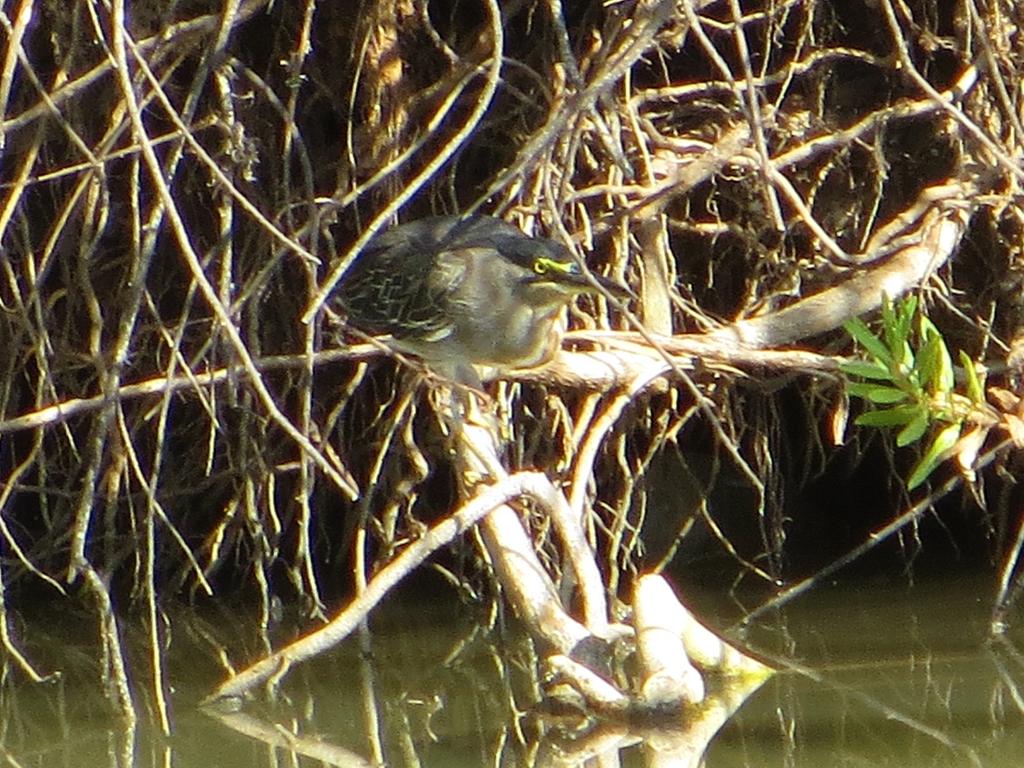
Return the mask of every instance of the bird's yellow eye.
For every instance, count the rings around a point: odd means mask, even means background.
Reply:
[[[551,272],[556,272],[564,274],[568,274],[572,272],[574,266],[570,263],[565,263],[546,257],[539,257],[532,263],[533,271],[538,275],[545,275]]]

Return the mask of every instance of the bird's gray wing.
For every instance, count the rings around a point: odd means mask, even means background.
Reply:
[[[449,294],[456,290],[464,277],[465,271],[458,258],[452,258],[449,251],[438,252],[439,243],[436,230],[408,225],[398,228],[400,237],[395,236],[395,230],[372,242],[356,262],[333,294],[332,301],[338,304],[354,326],[376,333],[387,333],[399,338],[417,338],[425,340],[438,340],[450,334],[450,326],[445,308]]]

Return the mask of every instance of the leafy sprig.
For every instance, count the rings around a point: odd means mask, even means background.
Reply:
[[[964,371],[963,392],[958,391],[952,358],[941,334],[929,318],[919,311],[917,298],[912,296],[894,305],[889,299],[883,300],[881,335],[876,334],[859,317],[847,321],[843,326],[863,349],[863,357],[842,362],[841,369],[851,380],[846,384],[848,392],[869,402],[876,407],[856,417],[855,423],[862,426],[897,429],[896,444],[901,447],[927,440],[924,452],[907,479],[907,487],[912,490],[924,482],[953,451],[959,441],[968,417],[984,405],[984,389],[981,373],[970,357],[961,351],[958,358]]]

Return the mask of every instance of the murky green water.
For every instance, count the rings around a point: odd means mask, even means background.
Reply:
[[[23,636],[48,640],[26,642],[37,661],[58,664],[64,674],[57,683],[34,685],[9,667],[0,689],[0,765],[21,766],[342,766],[440,766],[599,765],[652,766],[696,764],[702,751],[709,768],[740,766],[1024,766],[1024,633],[1011,629],[1007,642],[986,642],[990,585],[987,579],[960,577],[915,585],[823,586],[749,632],[748,641],[769,655],[791,659],[794,668],[779,674],[754,693],[706,745],[687,741],[680,728],[641,731],[607,727],[590,733],[538,718],[531,709],[536,694],[530,646],[512,630],[481,629],[471,610],[454,602],[407,598],[378,618],[365,655],[355,637],[330,656],[297,668],[285,680],[278,703],[247,706],[243,712],[212,716],[197,709],[196,702],[224,677],[217,650],[223,646],[234,664],[259,654],[259,642],[233,617],[238,608],[171,616],[166,675],[171,684],[172,736],[160,736],[149,700],[140,695],[140,724],[133,734],[118,727],[97,683],[95,628],[87,619],[65,613],[21,626]],[[143,642],[128,632],[134,684],[145,688],[148,663]],[[704,594],[694,601],[707,615],[716,603]],[[281,628],[273,642],[284,643],[289,633]]]
[[[794,765],[799,766],[1024,766],[1024,656],[1019,652],[1024,633],[1012,630],[1006,641],[992,643],[987,640],[991,579],[961,577],[901,586],[823,587],[787,609],[774,628],[763,626],[751,633],[755,641],[787,651],[801,671],[783,671],[754,695],[719,735],[708,753],[708,766]]]

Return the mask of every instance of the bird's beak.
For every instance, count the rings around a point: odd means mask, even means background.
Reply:
[[[606,293],[619,300],[627,300],[636,296],[627,288],[601,275],[592,272],[588,276],[575,269],[559,275],[558,284],[566,290],[578,294],[599,294]]]
[[[632,291],[627,287],[619,284],[601,275],[592,273],[592,276],[601,288],[608,292],[614,298],[625,301],[632,298],[636,298]]]

